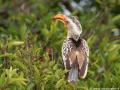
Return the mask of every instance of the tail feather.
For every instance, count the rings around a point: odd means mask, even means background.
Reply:
[[[76,68],[71,68],[70,72],[69,70],[68,78],[68,82],[76,83],[75,82],[77,81],[78,77],[78,69]]]

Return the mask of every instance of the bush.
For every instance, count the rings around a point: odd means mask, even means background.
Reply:
[[[119,32],[119,24],[120,18],[118,14],[118,0],[112,1],[105,1],[97,0],[88,2],[85,6],[81,7],[82,9],[78,6],[73,8],[71,3],[79,2],[79,0],[68,1],[68,0],[64,1],[60,1],[56,0],[52,2],[48,0],[45,1],[41,0],[18,1],[14,0],[10,1],[1,0],[0,3],[0,62],[0,90],[88,90],[92,90],[96,88],[120,88],[120,81],[119,83],[120,75],[120,48],[119,33],[116,34],[116,32]],[[65,74],[67,72],[64,68],[61,55],[61,47],[64,39],[65,39],[67,31],[63,29],[63,24],[56,22],[52,22],[51,17],[60,11],[65,13],[65,9],[63,9],[62,5],[68,9],[72,15],[77,15],[83,27],[83,33],[81,37],[86,39],[89,45],[90,49],[90,60],[88,72],[87,77],[83,80],[79,79],[75,85],[68,83],[66,79]]]

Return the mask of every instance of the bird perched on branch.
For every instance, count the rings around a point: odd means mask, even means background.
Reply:
[[[67,27],[68,30],[67,37],[64,41],[63,43],[62,50],[62,56],[65,68],[66,70],[67,68],[68,72],[67,76],[68,82],[74,83],[76,82],[78,78],[80,78],[84,79],[86,76],[88,68],[89,56],[89,48],[86,41],[84,39],[80,38],[80,36],[82,32],[82,28],[80,23],[76,18],[75,16],[67,16],[63,14],[58,14],[54,16],[53,19],[56,20],[63,22]]]

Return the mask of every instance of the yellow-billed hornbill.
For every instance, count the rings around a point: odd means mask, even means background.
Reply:
[[[62,48],[62,56],[65,68],[69,71],[68,74],[67,79],[68,77],[68,82],[77,82],[75,81],[79,78],[83,78],[82,79],[86,77],[87,72],[88,68],[89,56],[89,48],[86,41],[84,39],[80,38],[80,36],[82,32],[82,28],[80,22],[75,18],[77,17],[71,16],[67,16],[63,14],[58,14],[53,17],[54,20],[58,20],[62,22],[66,25],[68,30],[67,37],[64,41]]]

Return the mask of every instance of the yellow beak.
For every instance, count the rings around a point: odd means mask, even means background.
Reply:
[[[56,15],[51,19],[56,20],[63,22],[66,26],[67,22],[67,17],[65,15],[61,14],[58,14]]]

